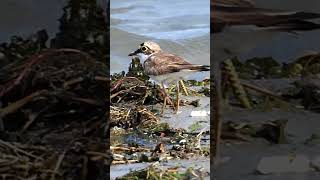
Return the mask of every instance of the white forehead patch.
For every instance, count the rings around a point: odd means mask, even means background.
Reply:
[[[147,41],[142,44],[145,46],[146,46],[151,49],[156,50],[161,50],[160,46],[156,43],[151,41]]]

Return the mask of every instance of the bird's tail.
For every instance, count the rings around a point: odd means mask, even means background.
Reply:
[[[210,66],[208,65],[194,65],[189,68],[190,70],[201,71],[210,71]]]

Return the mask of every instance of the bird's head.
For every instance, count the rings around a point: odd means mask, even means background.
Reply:
[[[156,43],[151,41],[148,41],[144,42],[140,44],[138,49],[137,50],[130,53],[129,56],[133,56],[136,55],[138,56],[142,54],[145,55],[149,56],[150,55],[154,53],[160,52],[161,50],[160,46]]]

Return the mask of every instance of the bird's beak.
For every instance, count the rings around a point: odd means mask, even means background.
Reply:
[[[127,56],[133,56],[139,54],[137,53],[141,53],[143,52],[139,49],[136,49],[138,50],[132,52]]]

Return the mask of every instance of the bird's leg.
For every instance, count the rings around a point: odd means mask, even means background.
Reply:
[[[164,95],[165,99],[166,98],[170,105],[174,105],[170,97],[167,92],[163,83],[162,84],[162,88]]]
[[[184,82],[182,81],[184,80],[181,80],[179,81],[183,91],[186,96],[190,95],[189,94],[186,87],[185,86]]]
[[[164,109],[166,105],[166,101],[167,99],[165,91],[164,84],[163,83],[161,84],[162,88],[162,92],[164,101],[162,106],[161,113],[162,115],[164,113]]]
[[[188,96],[189,96],[189,92],[191,92],[193,94],[198,94],[197,91],[194,90],[190,88],[186,87],[183,81],[184,80],[180,80],[180,84],[185,95]]]
[[[161,109],[161,114],[163,114],[164,113],[164,109],[166,105],[167,98],[165,96],[164,99],[163,105]]]
[[[164,84],[162,82],[161,86],[162,84],[162,92],[164,96],[164,102],[162,108],[162,115],[164,111],[164,107],[166,106],[167,100],[173,107],[175,111],[175,107],[169,96],[166,91]]]
[[[176,104],[175,113],[178,113],[179,107],[179,100],[180,102],[179,97],[179,82],[180,82],[179,80],[176,84]]]

